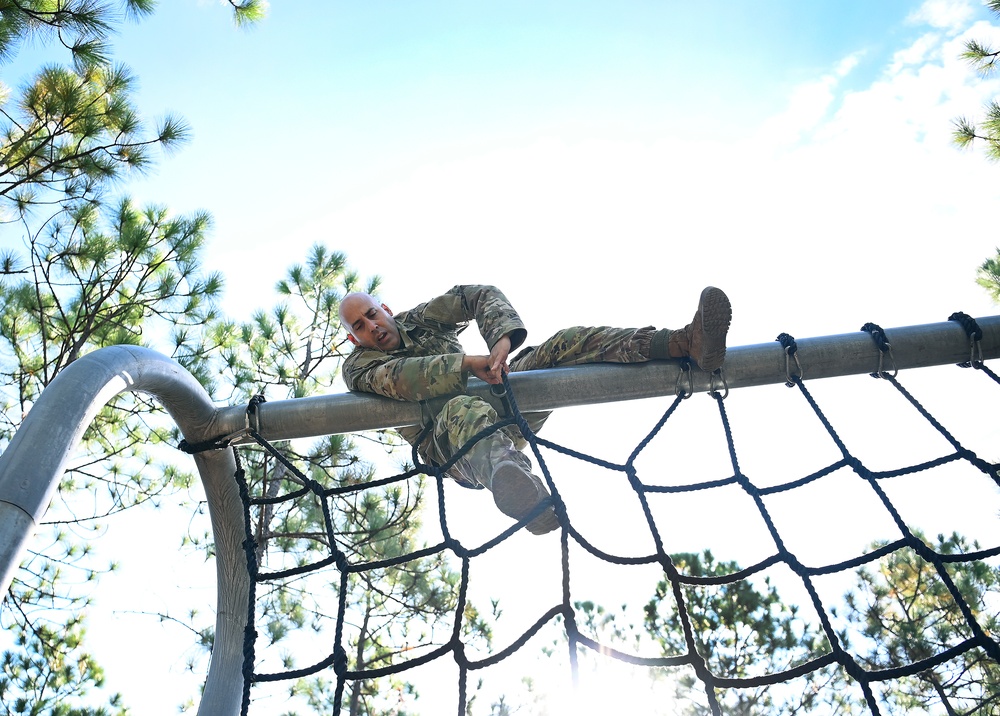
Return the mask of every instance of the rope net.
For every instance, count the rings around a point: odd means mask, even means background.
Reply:
[[[527,440],[536,470],[548,485],[561,528],[554,534],[535,538],[522,529],[547,503],[521,521],[482,539],[457,536],[453,528],[466,492],[482,512],[496,509],[486,495],[463,490],[442,475],[451,465],[424,465],[413,451],[412,468],[385,478],[331,486],[250,429],[248,434],[291,479],[251,497],[237,450],[237,476],[246,510],[246,555],[253,582],[248,610],[245,650],[243,715],[251,712],[252,685],[322,676],[329,687],[328,713],[347,712],[352,686],[383,677],[403,678],[442,663],[456,713],[514,713],[501,696],[489,711],[473,705],[482,674],[527,651],[555,655],[575,683],[616,662],[649,675],[666,713],[681,712],[668,704],[677,693],[687,693],[686,713],[778,712],[782,707],[827,713],[893,713],[894,704],[920,705],[918,694],[934,691],[940,713],[1000,713],[1000,643],[997,635],[1000,539],[983,547],[959,534],[966,523],[945,527],[936,541],[924,532],[943,525],[919,519],[957,498],[968,512],[997,510],[998,467],[962,445],[898,379],[882,329],[865,324],[883,358],[871,377],[900,401],[913,420],[900,442],[926,459],[889,466],[866,443],[886,441],[890,432],[874,403],[837,408],[834,380],[824,408],[803,379],[801,369],[789,370],[787,387],[769,391],[779,447],[759,445],[760,411],[753,408],[755,387],[739,391],[750,398],[735,405],[727,389],[709,392],[717,427],[709,426],[685,391],[659,404],[659,417],[623,462],[608,461],[536,435],[529,428],[506,381],[506,418],[474,438],[467,447],[506,425],[516,425]],[[455,564],[454,575],[431,588],[447,594],[448,618],[434,618],[435,636],[422,644],[400,643],[383,662],[359,664],[360,653],[350,649],[352,579],[373,590],[365,615],[390,612],[389,622],[411,619],[393,595],[378,595],[379,574],[431,559],[430,580]],[[258,594],[320,573],[319,580],[300,588],[329,593],[329,605],[303,621],[314,623],[322,616],[332,622],[323,650],[306,667],[259,672]],[[349,498],[361,505],[371,490],[421,490],[425,479],[436,497],[428,507],[439,542],[418,546],[401,539],[395,550],[363,554],[337,528],[332,502]],[[329,553],[307,564],[257,565],[268,556],[252,535],[255,516],[284,502],[311,503],[324,524],[314,527]],[[497,561],[480,568],[493,552],[504,552],[501,580],[536,611],[497,647],[484,646],[473,576],[495,572]],[[1000,398],[1000,377],[974,355],[962,373],[982,377],[964,391],[971,409],[979,413]],[[587,599],[595,579],[606,587],[628,580],[625,572],[639,572],[646,596],[636,609]],[[724,526],[758,546],[752,562],[716,561],[707,546]],[[672,470],[670,454],[679,451],[703,453],[715,433],[721,433],[720,449],[691,469]],[[546,579],[558,582],[554,591],[543,588],[521,567],[524,549],[547,556]],[[602,529],[589,529],[580,490],[604,493]],[[610,484],[627,494],[631,510],[624,519],[635,538],[625,541]],[[796,436],[803,430],[818,432],[824,447],[803,449]],[[794,337],[778,337],[792,365],[798,366]],[[491,594],[493,637],[499,640],[503,618]],[[541,679],[535,664],[525,658],[514,667]],[[741,457],[758,466],[764,458],[776,466],[743,471]],[[751,436],[742,443],[734,432],[735,423]],[[976,342],[974,322],[965,329]]]

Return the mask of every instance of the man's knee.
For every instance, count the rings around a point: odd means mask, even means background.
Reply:
[[[498,419],[498,415],[494,408],[486,401],[478,397],[466,395],[461,395],[449,400],[440,411],[436,419],[438,431],[446,433],[454,439],[470,438],[481,430],[495,423]]]
[[[511,363],[512,371],[534,370],[557,367],[563,364],[572,364],[576,362],[582,347],[591,333],[595,329],[579,326],[574,326],[559,331],[537,346],[522,350]]]
[[[497,416],[495,409],[486,401],[476,396],[466,395],[459,395],[447,401],[440,411],[439,416],[448,419],[460,418],[465,419],[488,415]]]

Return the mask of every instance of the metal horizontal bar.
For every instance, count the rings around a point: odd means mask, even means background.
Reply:
[[[721,380],[696,369],[685,375],[680,361],[657,361],[640,364],[592,364],[510,374],[509,381],[521,411],[549,410],[564,407],[674,395],[679,382],[696,393],[723,389]],[[347,393],[262,403],[257,409],[256,430],[267,440],[299,438],[418,424],[421,418],[419,405],[366,394]],[[959,323],[949,322],[885,329],[892,353],[882,361],[884,370],[917,368],[969,361],[971,354],[970,340]],[[880,354],[869,332],[860,332],[796,340],[798,360],[805,380],[870,373],[880,369]],[[724,367],[725,384],[731,389],[780,383],[787,380],[785,350],[776,342],[729,348]],[[975,319],[984,333],[979,345],[983,359],[1000,358],[1000,315]],[[246,409],[242,405],[219,409],[217,424],[223,436],[246,428]],[[500,406],[487,384],[471,378],[468,391]]]

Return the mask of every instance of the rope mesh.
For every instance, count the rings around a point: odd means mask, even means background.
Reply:
[[[470,547],[451,534],[443,474],[451,465],[424,465],[414,449],[412,470],[364,484],[326,487],[308,476],[250,426],[247,435],[295,475],[304,487],[279,496],[250,497],[241,468],[237,475],[247,515],[246,560],[255,585],[287,580],[332,565],[340,575],[334,645],[327,657],[305,668],[262,674],[254,670],[256,630],[253,588],[248,609],[245,654],[243,715],[249,713],[251,684],[295,679],[332,669],[337,684],[332,713],[339,714],[345,690],[351,681],[402,673],[438,659],[450,659],[457,667],[457,715],[467,714],[470,674],[502,662],[520,650],[547,624],[563,623],[573,681],[579,677],[579,649],[589,650],[620,662],[653,668],[687,668],[695,674],[712,714],[724,713],[719,694],[728,689],[749,689],[787,682],[819,670],[839,667],[859,686],[871,714],[884,713],[875,689],[882,682],[919,675],[975,649],[1000,666],[1000,646],[995,636],[985,632],[975,605],[969,605],[956,583],[955,571],[1000,555],[1000,545],[961,554],[936,552],[909,526],[883,486],[887,481],[952,464],[968,465],[982,480],[1000,488],[998,468],[965,447],[900,383],[892,367],[891,346],[878,326],[868,323],[861,329],[870,333],[883,358],[872,376],[887,383],[952,447],[950,451],[928,460],[889,470],[874,470],[850,449],[803,381],[794,339],[786,333],[778,337],[788,356],[788,386],[798,393],[821,424],[840,457],[805,476],[762,487],[742,472],[726,401],[727,393],[711,392],[724,434],[732,473],[728,477],[685,484],[660,484],[643,478],[636,464],[654,438],[680,417],[687,392],[673,398],[649,433],[643,437],[624,463],[609,462],[537,436],[530,430],[505,379],[507,418],[477,435],[452,461],[458,460],[474,443],[507,425],[517,425],[527,441],[537,466],[549,488],[560,525],[561,599],[504,648],[482,659],[468,657],[460,628],[468,598],[472,560],[505,542],[546,507],[547,503],[482,545]],[[932,569],[959,609],[964,627],[947,648],[895,668],[871,669],[848,647],[815,583],[819,577],[848,573],[909,549]],[[792,666],[749,679],[714,671],[710,654],[700,654],[689,608],[689,589],[708,589],[747,580],[782,565],[795,574],[821,627],[827,650]],[[447,643],[410,660],[374,669],[352,670],[344,642],[349,575],[375,571],[446,551],[461,564],[451,636]],[[650,565],[661,571],[676,607],[683,650],[668,656],[640,656],[615,643],[605,643],[581,631],[579,605],[574,603],[571,544],[606,563],[623,566]],[[791,551],[769,508],[767,499],[802,488],[840,471],[850,471],[875,498],[895,527],[898,537],[875,550],[833,563],[810,567]],[[774,546],[771,555],[725,576],[685,574],[674,564],[650,500],[699,492],[711,493],[737,488],[753,502]],[[404,482],[422,474],[435,480],[442,541],[387,560],[353,564],[339,548],[329,506],[332,496]],[[640,505],[654,550],[639,556],[618,556],[593,544],[574,522],[574,517],[550,472],[545,451],[551,451],[624,475]],[[310,498],[321,501],[329,556],[316,562],[272,572],[259,572],[250,527],[250,510],[269,504]],[[967,364],[1000,384],[996,374],[975,357],[978,327],[955,314],[970,335],[972,358]]]

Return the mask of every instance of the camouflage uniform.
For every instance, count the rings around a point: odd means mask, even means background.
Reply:
[[[423,460],[440,465],[448,461],[470,438],[499,419],[495,409],[484,400],[465,394],[468,376],[461,368],[464,352],[457,335],[474,319],[490,351],[502,336],[510,337],[512,354],[526,339],[525,326],[504,295],[493,286],[461,285],[428,302],[393,316],[401,337],[400,346],[391,352],[357,346],[343,364],[342,374],[349,390],[380,394],[393,399],[426,402],[434,427],[417,449]],[[560,331],[540,345],[522,350],[509,361],[511,372],[597,362],[635,363],[649,360],[650,342],[655,328],[626,329],[603,327],[574,327]],[[481,441],[450,469],[448,475],[465,485],[490,487],[490,467],[502,459],[514,459],[530,470],[530,462],[519,452],[526,444],[516,427],[508,426],[494,439]],[[538,412],[524,415],[533,431],[541,427],[550,413]],[[423,427],[414,426],[397,429],[404,439],[414,445]]]

